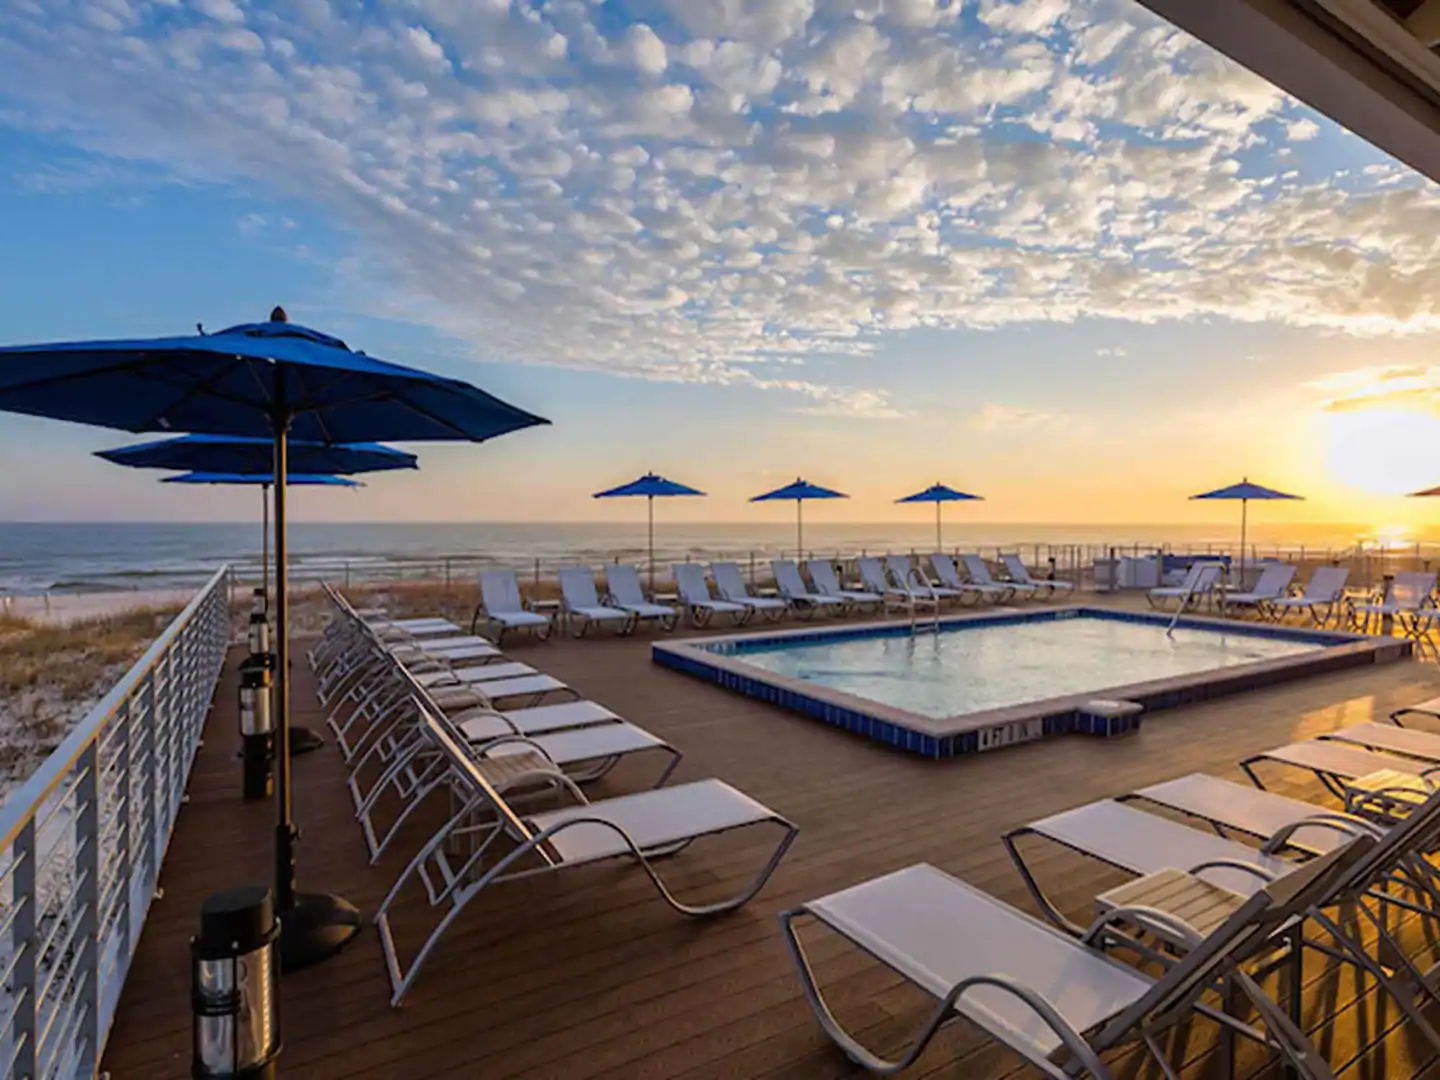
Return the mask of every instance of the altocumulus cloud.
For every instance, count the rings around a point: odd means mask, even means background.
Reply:
[[[1360,332],[1434,329],[1440,322],[1440,199],[1430,187],[1381,172],[1305,180],[1277,164],[1289,143],[1315,139],[1318,127],[1283,94],[1121,0],[618,0],[403,0],[366,6],[322,0],[12,0],[0,6],[0,86],[6,122],[42,130],[128,166],[271,189],[315,202],[359,234],[404,310],[501,358],[588,366],[651,378],[753,385],[809,398],[808,411],[836,415],[900,416],[881,390],[836,388],[802,378],[806,356],[864,356],[883,331],[1104,317],[1150,322],[1207,315]]]

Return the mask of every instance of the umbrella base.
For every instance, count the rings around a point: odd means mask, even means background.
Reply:
[[[290,729],[290,757],[294,757],[317,750],[325,745],[324,739],[309,728],[301,725],[292,725]]]
[[[302,893],[296,897],[296,907],[281,912],[280,958],[282,972],[290,973],[323,962],[343,949],[357,934],[363,924],[363,918],[357,909],[341,897],[320,893]]]

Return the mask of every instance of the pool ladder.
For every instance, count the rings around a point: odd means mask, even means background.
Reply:
[[[1188,609],[1195,596],[1195,583],[1192,583],[1181,598],[1176,611],[1167,627],[1165,632],[1168,637],[1173,637],[1173,632],[1181,617]],[[1225,565],[1221,562],[1222,572]]]
[[[916,602],[916,593],[921,590],[928,593],[934,615],[928,627],[922,627],[931,631],[938,635],[940,628],[940,601],[932,586],[920,571],[912,567],[906,581],[903,582],[908,599],[911,633],[913,637],[922,628],[918,613],[918,606]]]

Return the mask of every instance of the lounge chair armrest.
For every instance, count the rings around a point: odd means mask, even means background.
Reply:
[[[495,719],[508,727],[513,734],[521,734],[520,729],[509,719],[491,707],[478,703],[474,708],[449,716],[448,721],[451,725],[457,727],[469,720],[484,717]]]
[[[1277,880],[1277,875],[1257,865],[1239,859],[1223,858],[1216,858],[1200,863],[1188,868],[1187,872],[1193,875],[1198,875],[1208,869],[1231,869],[1248,873],[1268,883]]]
[[[518,733],[498,736],[479,742],[469,743],[470,750],[479,757],[484,757],[498,747],[522,745],[528,747],[541,756],[553,766],[555,761],[542,746],[531,737]]]
[[[1098,1080],[1109,1080],[1110,1074],[1093,1049],[1085,1040],[1059,1013],[1042,994],[1026,985],[1003,974],[974,975],[955,985],[941,1003],[940,1010],[947,1014],[967,992],[976,987],[987,987],[1009,994],[1034,1011],[1057,1036],[1087,1073]]]
[[[1278,830],[1267,839],[1260,849],[1262,853],[1269,855],[1287,845],[1294,834],[1302,829],[1309,827],[1329,829],[1349,837],[1370,836],[1378,840],[1383,837],[1383,831],[1370,822],[1352,815],[1340,813],[1322,812],[1291,823]]]
[[[1101,932],[1114,923],[1126,921],[1143,926],[1147,924],[1158,926],[1193,949],[1205,939],[1196,928],[1183,918],[1148,905],[1120,905],[1098,916],[1086,930],[1080,941],[1086,945],[1092,945]]]

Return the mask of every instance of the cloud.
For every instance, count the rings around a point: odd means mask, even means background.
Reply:
[[[373,313],[422,323],[468,343],[477,357],[575,366],[656,379],[752,385],[797,397],[808,413],[884,416],[900,413],[878,390],[831,385],[854,377],[814,358],[866,357],[889,332],[1105,318],[1145,323],[1218,317],[1369,335],[1440,330],[1440,192],[1392,167],[1359,168],[1343,178],[1282,171],[1285,143],[1335,137],[1280,91],[1125,1],[867,0],[841,5],[805,0],[653,0],[649,22],[625,24],[587,0],[418,0],[359,9],[322,0],[201,0],[186,6],[136,0],[78,0],[66,5],[0,5],[0,119],[120,172],[234,186],[250,196],[307,202],[356,239],[356,249],[330,252],[337,287]],[[977,421],[1000,428],[1039,423],[1043,415],[993,405]],[[799,369],[800,380],[757,379],[752,369],[779,362]]]
[[[1054,414],[1042,411],[994,403],[987,403],[969,419],[971,426],[978,430],[985,432],[1023,431],[1052,423],[1058,419]]]
[[[1098,357],[1124,357],[1128,355],[1128,351],[1123,347],[1117,346],[1103,347],[1097,347],[1094,354]]]
[[[1363,412],[1377,409],[1415,411],[1440,416],[1440,366],[1414,365],[1394,365],[1362,368],[1333,374],[1307,384],[1307,389],[1319,395],[1322,410],[1331,413]]]

